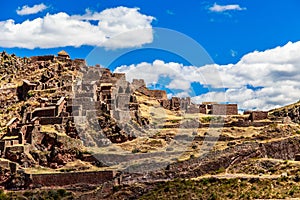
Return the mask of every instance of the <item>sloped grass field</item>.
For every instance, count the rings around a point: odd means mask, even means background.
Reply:
[[[202,179],[198,181],[192,180],[187,180],[175,179],[174,181],[166,182],[162,182],[156,185],[153,190],[139,198],[146,200],[154,199],[152,200],[161,199],[201,199],[205,200],[224,199],[272,199],[295,198],[300,198],[300,186],[299,177],[290,178],[282,177],[275,180],[271,179],[259,179],[255,178],[242,180],[240,179],[224,179],[208,178]]]

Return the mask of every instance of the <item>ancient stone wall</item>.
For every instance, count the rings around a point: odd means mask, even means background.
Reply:
[[[112,76],[113,77],[117,78],[119,81],[126,81],[126,78],[125,73],[113,73]]]
[[[246,112],[245,110],[243,114],[246,115],[250,115],[252,111],[248,110],[246,110]]]
[[[237,115],[238,113],[238,109],[237,104],[213,104],[212,107],[212,113],[210,114],[217,115]]]
[[[150,96],[150,92],[149,92],[148,88],[144,87],[140,87],[136,89],[137,91],[147,96]]]
[[[32,139],[31,143],[34,144],[41,144],[44,137],[45,136],[44,133],[39,132],[38,130],[34,130],[32,133],[31,138],[32,136],[31,141]]]
[[[170,109],[170,104],[171,106],[170,101],[171,100],[160,100],[160,104],[163,108],[168,109]]]
[[[34,56],[30,57],[31,62],[44,61],[53,61],[55,57],[54,55],[47,55],[43,56]]]
[[[81,67],[86,66],[86,61],[83,59],[74,59],[73,62],[74,65],[77,66]]]
[[[40,117],[40,124],[43,125],[49,125],[58,124],[62,124],[63,120],[63,118],[61,117]]]
[[[199,112],[203,114],[207,114],[206,105],[201,104],[200,106],[199,104]]]
[[[167,100],[167,96],[166,91],[162,90],[149,90],[148,88],[144,87],[141,87],[137,88],[137,91],[140,92],[145,95],[156,99],[159,100]]]
[[[7,126],[7,134],[11,134],[14,128],[15,129],[16,128],[19,122],[19,119],[15,117],[13,118],[8,122],[6,126]]]
[[[96,108],[96,103],[94,102],[89,102],[81,104],[82,105],[82,109],[83,111],[90,110],[95,110]]]
[[[181,99],[180,102],[180,108],[181,110],[185,110],[185,112],[188,108],[190,104],[189,103],[186,99]]]
[[[95,172],[76,172],[64,173],[42,174],[26,174],[27,176],[27,181],[31,181],[30,180],[31,177],[32,185],[35,186],[63,186],[81,183],[82,184],[100,184],[109,181],[113,180],[117,172],[113,171],[97,171]]]
[[[259,120],[263,120],[268,118],[268,112],[262,111],[252,111],[250,114],[249,119],[252,121]]]
[[[241,121],[233,122],[228,124],[224,124],[224,127],[234,127],[232,126],[241,127],[250,127],[248,126],[261,127],[266,126],[273,123],[274,122],[267,121],[263,122],[265,121],[247,121],[239,120]]]
[[[193,104],[189,106],[186,111],[188,113],[200,113],[200,109],[198,105],[195,105]]]
[[[27,80],[23,80],[23,83],[21,87],[20,85],[17,89],[18,96],[20,100],[24,100],[27,99],[28,95],[28,93],[30,90],[34,90],[37,86],[36,84],[32,83],[31,82]]]
[[[130,94],[118,94],[116,98],[115,105],[116,109],[126,110],[126,109],[128,110],[129,108]]]
[[[15,143],[11,146],[7,146],[6,148],[6,152],[12,151],[15,152],[21,152],[19,153],[25,152],[25,148],[24,145],[18,145],[17,141],[16,143]]]
[[[56,104],[56,115],[59,115],[64,109],[66,101],[65,102],[65,97],[61,97]]]
[[[0,156],[5,150],[5,141],[0,141]]]
[[[100,71],[96,68],[89,68],[87,73],[84,74],[83,79],[85,81],[95,81],[99,80],[101,76],[101,72],[98,72]]]
[[[150,97],[153,97],[157,99],[157,100],[166,99],[167,99],[167,95],[165,90],[149,90],[150,94]]]
[[[27,130],[26,128],[25,138],[26,142],[30,144],[32,143],[32,131],[33,133],[34,129],[37,129],[39,125],[28,125],[26,126]]]
[[[176,110],[180,108],[180,98],[178,97],[172,97],[170,101],[171,103],[171,109]]]
[[[80,98],[84,97],[87,98],[88,97],[94,100],[97,100],[97,97],[95,97],[95,93],[91,92],[86,92],[82,93],[76,93],[76,97],[74,98]]]
[[[82,97],[74,99],[73,99],[70,104],[69,102],[68,105],[73,105],[71,104],[75,105],[89,104],[87,103],[91,104],[93,101],[94,100],[90,97]]]
[[[131,119],[130,111],[123,111],[115,110],[114,112],[113,110],[112,116],[117,120],[122,123],[127,122]]]
[[[144,79],[133,79],[131,86],[135,89],[141,87],[146,87],[146,85]]]
[[[38,108],[34,110],[31,116],[31,118],[38,117],[55,117],[56,115],[56,107],[54,106],[49,106],[51,107]]]

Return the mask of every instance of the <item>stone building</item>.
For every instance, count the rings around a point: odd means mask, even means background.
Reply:
[[[65,97],[61,97],[57,100],[55,100],[51,102],[48,100],[44,98],[40,100],[41,102],[41,107],[35,109],[30,113],[28,113],[26,118],[28,122],[29,121],[30,121],[36,117],[42,118],[45,117],[60,117],[58,116],[62,113],[61,112],[65,111],[65,106],[66,100],[65,102]]]
[[[204,114],[219,115],[237,115],[238,113],[238,108],[237,104],[219,104],[215,102],[203,102],[203,103],[199,105],[200,111],[200,113]]]
[[[212,113],[210,114],[215,115],[238,115],[238,108],[237,104],[213,104],[212,107],[212,111],[211,109]]]
[[[70,57],[68,53],[66,51],[62,50],[59,52],[58,53],[58,58],[70,59]]]
[[[30,57],[30,61],[33,63],[35,62],[48,61],[52,62],[54,60],[55,56],[53,55],[46,55],[44,56],[34,56]]]
[[[268,118],[268,112],[266,111],[245,111],[244,114],[246,114],[244,115],[249,114],[249,120],[254,121],[263,120]]]
[[[21,100],[25,100],[29,97],[29,93],[27,93],[31,90],[33,90],[37,89],[37,86],[39,86],[35,83],[33,83],[27,80],[23,79],[23,84],[17,88],[18,98]]]

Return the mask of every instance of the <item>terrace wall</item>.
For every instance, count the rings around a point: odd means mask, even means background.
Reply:
[[[42,174],[26,174],[27,183],[31,182],[34,187],[49,186],[63,186],[81,183],[90,184],[100,184],[109,181],[113,180],[116,175],[116,171],[96,171],[94,172],[72,172],[64,173]]]

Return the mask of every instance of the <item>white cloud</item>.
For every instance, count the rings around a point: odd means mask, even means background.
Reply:
[[[240,11],[242,10],[246,10],[246,8],[239,7],[241,6],[237,4],[223,5],[219,5],[216,3],[215,2],[213,6],[209,8],[210,11],[215,12],[220,12],[229,11],[236,10]]]
[[[183,79],[184,80],[178,79],[173,79],[166,87],[170,89],[174,89],[189,90],[190,88],[190,83],[187,81]]]
[[[139,78],[144,79],[147,85],[158,83],[160,77],[168,77],[172,80],[166,87],[170,89],[189,90],[192,80],[188,78],[198,79],[196,80],[198,81],[204,78],[199,74],[193,74],[195,75],[190,74],[192,70],[197,68],[192,66],[188,67],[181,64],[172,62],[166,63],[160,60],[156,60],[152,63],[148,63],[144,62],[136,65],[125,66],[121,66],[115,69],[115,72],[122,73],[126,73],[126,78],[130,81],[135,78]],[[200,81],[205,83],[205,80]]]
[[[152,41],[152,28],[151,23],[154,19],[154,17],[141,14],[138,8],[117,7],[115,8],[107,9],[101,12],[93,12],[87,11],[85,15],[69,15],[63,12],[55,14],[48,14],[42,18],[38,18],[31,20],[27,20],[21,23],[16,24],[14,20],[10,19],[5,21],[0,21],[0,47],[16,47],[32,49],[37,48],[49,48],[69,46],[73,46],[78,47],[82,45],[101,46],[112,48],[114,48],[138,46]],[[122,33],[130,32],[127,34],[122,34]]]
[[[35,5],[31,7],[30,7],[27,5],[26,5],[21,8],[19,7],[16,11],[18,15],[26,15],[35,14],[43,11],[48,8],[47,7],[46,5],[42,3],[42,4]]]
[[[126,65],[116,68],[115,72],[126,73],[126,78],[130,81],[135,78],[137,77],[145,80],[146,84],[148,85],[157,83],[159,79],[159,76],[163,76],[167,74],[168,69],[165,69],[159,66],[164,66],[164,62],[162,61],[158,61],[158,60],[154,62],[152,63],[154,64],[144,62],[137,65],[133,65],[127,66]]]
[[[192,66],[184,66],[175,62],[167,63],[160,61],[155,61],[152,63],[142,63],[137,65],[125,66],[121,66],[114,71],[118,72],[122,72],[126,73],[130,80],[135,77],[144,78],[147,83],[157,82],[161,76],[168,77],[172,80],[166,87],[170,89],[182,89],[185,93],[190,91],[190,84],[193,82],[198,82],[203,85],[208,85],[212,88],[228,88],[227,90],[215,92],[212,91],[193,98],[193,102],[212,101],[218,101],[223,102],[225,101],[238,103],[241,109],[258,109],[267,110],[298,101],[300,92],[300,53],[300,41],[294,43],[290,42],[283,46],[267,50],[261,52],[255,51],[242,57],[240,61],[236,64],[220,65],[214,64],[200,67]]]

